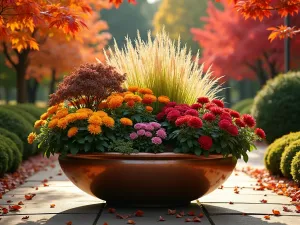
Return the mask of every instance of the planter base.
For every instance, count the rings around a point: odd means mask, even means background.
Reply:
[[[170,208],[170,209],[178,207],[185,207],[191,204],[191,202],[190,201],[184,202],[162,202],[152,203],[152,204],[148,202],[129,202],[125,203],[115,202],[108,201],[110,202],[106,202],[107,207],[110,208],[121,208],[119,207],[126,208],[159,208],[161,207],[166,208]]]

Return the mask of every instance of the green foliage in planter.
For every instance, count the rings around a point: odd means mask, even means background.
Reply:
[[[240,101],[236,103],[231,107],[232,109],[237,111],[241,113],[243,112],[241,111],[246,111],[245,109],[247,109],[247,111],[246,113],[242,113],[245,114],[249,114],[249,112],[248,111],[250,106],[251,108],[254,100],[251,98],[247,98],[249,99],[245,99]]]
[[[18,107],[23,110],[29,113],[37,119],[39,119],[41,114],[43,114],[46,110],[42,108],[40,108],[36,106],[33,104],[19,104]]]
[[[278,139],[272,144],[268,147],[267,152],[265,156],[265,163],[266,167],[272,174],[277,175],[281,174],[280,167],[281,158],[285,148],[287,147],[293,142],[299,139],[300,139],[300,132],[295,132],[297,133],[291,133],[282,137]]]
[[[11,157],[9,161],[9,165],[8,172],[15,172],[19,167],[22,161],[22,155],[17,146],[11,139],[2,135],[0,135],[0,143],[5,146],[8,153],[9,157]]]
[[[6,171],[7,173],[8,167],[8,165],[9,157],[6,150],[5,151],[5,147],[4,145],[0,145],[0,177],[2,177],[3,176]]]
[[[251,114],[255,117],[258,127],[264,129],[267,135],[267,142],[272,143],[276,139],[282,136],[291,132],[300,131],[300,122],[299,118],[300,114],[300,90],[300,72],[291,72],[291,73],[280,75],[273,79],[268,81],[267,83],[257,95],[254,100],[253,106]]]
[[[286,147],[283,153],[281,158],[280,169],[282,173],[285,177],[291,178],[291,163],[294,157],[297,153],[298,152],[300,152],[300,140],[298,140],[293,142],[287,147]]]
[[[16,134],[22,141],[24,145],[24,147],[23,158],[27,158],[31,155],[33,147],[32,146],[28,144],[27,139],[28,134],[33,130],[32,125],[28,122],[22,117],[16,113],[15,113],[10,110],[4,108],[0,108],[0,127],[8,130]]]
[[[108,150],[110,152],[116,152],[124,154],[128,154],[137,153],[139,152],[137,150],[133,148],[133,142],[131,141],[120,140],[116,140],[109,145]]]
[[[22,141],[16,134],[7,130],[3,128],[0,128],[0,135],[2,135],[11,139],[16,145],[20,153],[23,154],[23,149],[24,149]]]
[[[293,180],[299,183],[300,183],[300,152],[298,152],[294,157],[291,164],[291,174],[293,178]]]

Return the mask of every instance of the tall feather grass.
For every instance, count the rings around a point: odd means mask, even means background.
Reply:
[[[146,87],[152,89],[156,95],[167,95],[173,101],[190,104],[195,103],[196,99],[201,96],[206,96],[210,98],[216,98],[218,94],[222,89],[218,83],[218,79],[213,78],[210,70],[205,73],[203,64],[199,66],[199,54],[194,59],[190,50],[188,51],[186,47],[182,48],[180,44],[180,38],[176,41],[172,41],[167,34],[164,30],[157,34],[153,40],[149,31],[147,42],[142,41],[138,32],[138,38],[133,43],[130,38],[126,38],[126,44],[122,50],[117,45],[115,40],[114,48],[109,48],[108,52],[105,56],[108,64],[115,67],[119,72],[127,74],[127,79],[125,83],[126,87],[134,85],[141,87]]]

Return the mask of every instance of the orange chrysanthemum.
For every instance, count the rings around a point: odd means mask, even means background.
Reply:
[[[121,106],[123,102],[124,98],[121,96],[113,96],[108,102],[108,108],[113,109],[115,109]]]
[[[125,125],[126,126],[132,126],[133,124],[132,120],[131,120],[127,118],[121,118],[120,120],[121,124]]]
[[[99,115],[95,115],[95,114],[91,116],[90,115],[88,122],[91,124],[100,125],[101,127],[102,123],[102,120]]]
[[[132,92],[136,92],[140,89],[139,88],[138,86],[129,86],[128,89],[128,91]]]
[[[111,117],[105,116],[107,117],[103,117],[102,120],[103,124],[107,127],[113,128],[115,123],[114,119]]]
[[[53,128],[57,126],[58,120],[59,119],[55,118],[51,120],[48,124],[48,128]]]
[[[49,107],[47,111],[49,115],[54,114],[57,110],[59,106],[60,105],[56,105]]]
[[[58,110],[55,116],[55,117],[59,119],[64,117],[68,115],[68,109],[67,108],[63,108],[59,110]]]
[[[150,106],[146,106],[146,111],[151,112],[153,111],[153,108]]]
[[[41,120],[46,120],[48,118],[49,114],[47,113],[43,113],[40,117]]]
[[[57,127],[61,128],[62,129],[66,129],[67,125],[68,125],[68,121],[64,118],[60,118],[62,119],[59,119],[57,123]]]
[[[108,116],[108,114],[106,112],[102,111],[98,111],[93,113],[95,115],[97,115],[102,118],[103,117]]]
[[[135,96],[137,95],[131,94],[126,94],[124,97],[124,101],[127,102],[134,100],[132,101],[134,101],[136,97]]]
[[[80,109],[79,109],[75,112],[78,113],[88,113],[86,114],[91,115],[93,112],[94,111],[88,108],[82,108]]]
[[[142,102],[142,98],[140,96],[136,95],[135,96],[134,101],[137,102]]]
[[[108,108],[108,106],[107,102],[102,102],[98,105],[98,109],[103,109]]]
[[[139,93],[144,94],[151,94],[152,96],[153,92],[151,89],[147,88],[140,88],[138,91]]]
[[[101,127],[99,125],[93,124],[89,124],[88,126],[88,130],[90,133],[91,134],[96,135],[101,133],[102,131]]]
[[[27,140],[29,144],[32,144],[36,138],[37,135],[35,134],[37,133],[31,132],[28,137]]]
[[[70,138],[74,136],[78,133],[78,128],[76,127],[71,127],[68,131],[67,137],[68,136]]]
[[[68,114],[65,118],[68,122],[69,123],[75,122],[77,119],[77,114],[79,113],[70,113],[72,114]]]
[[[43,123],[44,120],[37,120],[34,125],[34,129],[35,127],[36,129],[40,127]]]
[[[169,103],[170,101],[169,97],[165,96],[159,96],[158,99],[159,102],[165,104]]]
[[[126,106],[133,107],[135,105],[135,101],[133,100],[128,101],[126,104],[128,105]]]
[[[79,113],[75,113],[76,115],[77,120],[83,120],[88,118],[89,116],[90,115],[86,112],[81,112]]]
[[[143,102],[145,104],[153,104],[151,103],[156,102],[157,99],[156,96],[149,94],[145,94],[143,97],[142,103]]]

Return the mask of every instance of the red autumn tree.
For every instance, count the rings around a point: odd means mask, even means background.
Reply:
[[[195,41],[199,43],[203,50],[201,61],[205,62],[206,66],[212,65],[216,76],[225,76],[224,79],[234,78],[238,80],[246,78],[254,79],[257,78],[263,86],[266,80],[275,76],[283,70],[283,43],[279,39],[275,40],[271,43],[267,40],[268,33],[267,28],[280,22],[281,18],[277,15],[270,16],[268,20],[259,21],[251,20],[245,20],[239,13],[235,12],[234,6],[228,4],[224,1],[220,1],[225,9],[217,9],[210,1],[207,12],[208,16],[203,18],[206,23],[203,29],[193,28],[191,31]],[[300,36],[296,36],[292,41],[292,68],[296,68],[300,58],[299,49]],[[300,17],[296,16],[291,20],[294,25],[300,25]]]
[[[269,18],[273,16],[275,10],[275,12],[282,17],[285,17],[289,15],[293,15],[298,14],[300,7],[300,0],[227,0],[227,2],[231,3],[233,2],[235,6],[236,11],[240,12],[247,20],[248,18],[259,19],[261,22],[265,18]],[[267,28],[273,32],[268,37],[272,41],[278,37],[282,39],[286,37],[291,37],[296,34],[300,32],[300,30],[297,26],[289,27],[283,25],[279,22],[273,27]],[[220,2],[220,0],[215,1]]]

